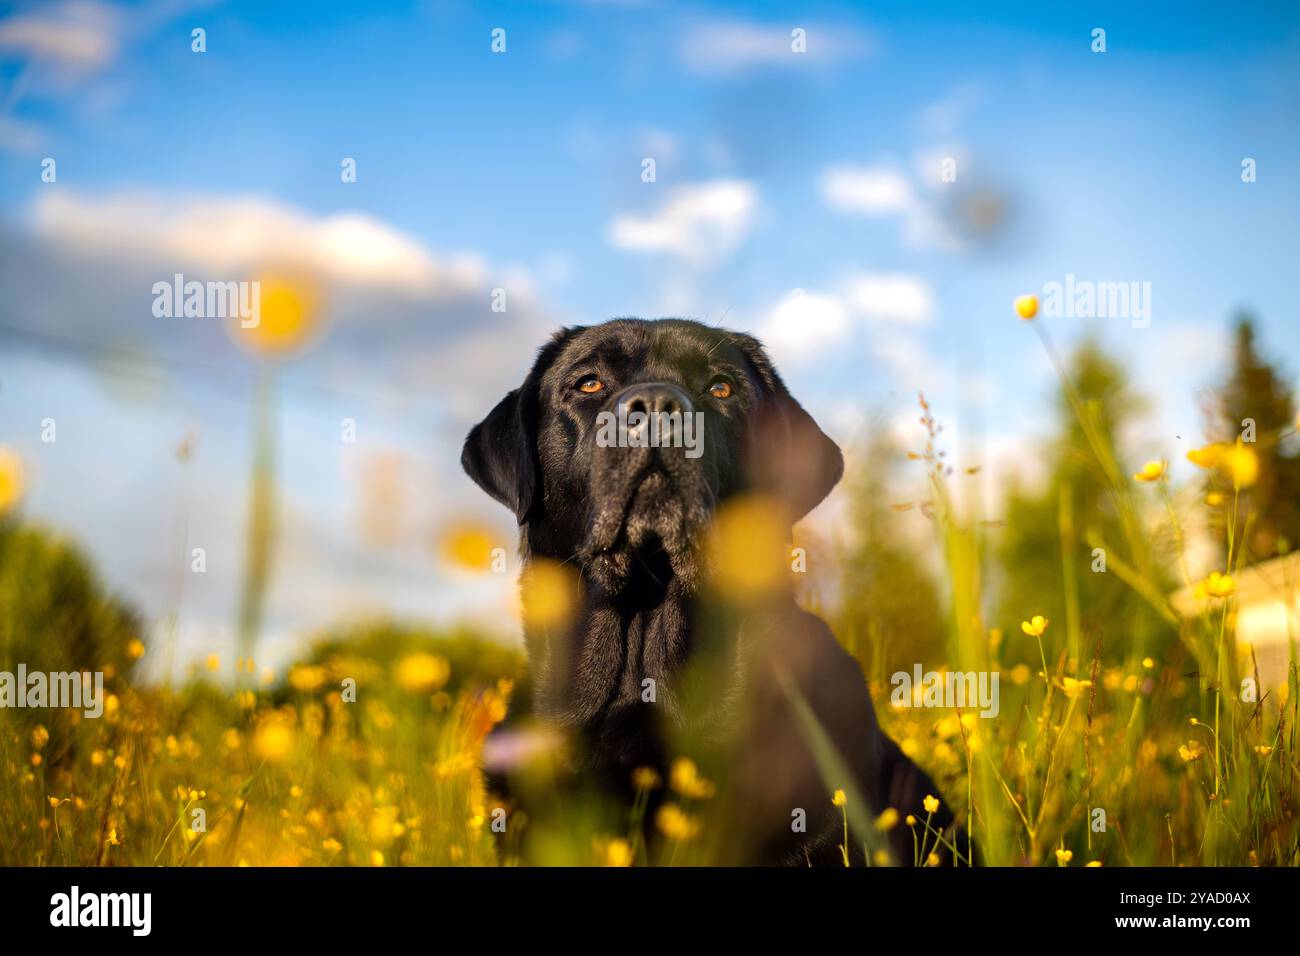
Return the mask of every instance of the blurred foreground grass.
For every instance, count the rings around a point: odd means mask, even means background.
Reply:
[[[1257,447],[1220,439],[1188,455],[1206,484],[1174,487],[1166,461],[1124,466],[1116,376],[1085,350],[1068,371],[1058,360],[1067,427],[1050,454],[1058,469],[1038,497],[1011,489],[1005,531],[985,523],[962,486],[978,469],[949,465],[936,419],[922,399],[926,444],[909,455],[922,501],[891,503],[879,472],[861,468],[853,494],[856,544],[812,550],[820,573],[836,576],[843,592],[834,608],[820,608],[864,666],[884,728],[932,775],[980,846],[983,863],[997,865],[1298,865],[1296,725],[1300,722],[1294,636],[1282,678],[1261,679],[1251,647],[1238,641],[1238,580],[1264,558],[1249,547],[1272,449],[1295,432],[1265,430]],[[484,735],[503,718],[522,663],[519,653],[469,633],[451,635],[380,623],[321,638],[307,658],[269,681],[248,661],[220,662],[176,689],[145,685],[132,675],[145,648],[138,619],[102,592],[76,548],[11,519],[0,518],[0,669],[103,670],[109,695],[103,719],[84,719],[75,711],[0,709],[0,865],[490,865],[499,862],[479,767]],[[957,708],[901,706],[891,699],[891,676],[917,663],[930,670],[997,673],[1001,694],[996,718]],[[713,786],[684,758],[666,780],[646,773],[638,786],[670,791],[656,824],[674,846],[695,842]],[[625,866],[637,859],[634,819],[624,829],[601,814],[601,829],[580,825],[543,841],[551,860]],[[1298,569],[1283,536],[1268,541],[1284,565],[1283,598],[1294,606]],[[1187,539],[1195,528],[1209,528],[1211,573],[1194,572]],[[923,828],[925,823],[887,809],[870,826]],[[924,521],[920,542],[899,533],[903,514]],[[826,800],[842,805],[844,781],[827,780]],[[1181,585],[1188,598],[1178,605],[1168,595]],[[689,851],[667,859],[700,861]]]

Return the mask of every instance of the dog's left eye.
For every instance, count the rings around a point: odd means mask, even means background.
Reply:
[[[587,394],[594,394],[600,392],[604,387],[603,383],[596,375],[589,375],[580,379],[576,384],[576,388],[580,391]]]
[[[717,379],[710,385],[709,392],[714,398],[723,399],[729,398],[732,394],[732,386],[730,382],[725,379]]]

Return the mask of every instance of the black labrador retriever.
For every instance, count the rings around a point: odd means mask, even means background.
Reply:
[[[563,816],[565,788],[581,784],[629,806],[645,796],[645,767],[666,778],[675,758],[685,753],[717,781],[705,828],[712,862],[804,865],[858,863],[887,847],[896,863],[911,866],[921,846],[949,863],[970,850],[946,804],[927,812],[925,797],[939,793],[932,781],[880,730],[862,671],[821,620],[797,607],[787,586],[737,598],[711,586],[708,537],[718,511],[737,499],[755,500],[785,534],[829,493],[844,470],[841,451],[789,393],[759,342],[751,336],[686,320],[616,319],[597,326],[565,328],[541,348],[531,372],[468,434],[461,461],[470,478],[518,516],[522,562],[554,561],[577,577],[576,611],[566,622],[525,626],[531,687],[521,687],[499,734],[509,735],[529,721],[567,742],[558,766],[528,793],[503,763],[488,761],[489,786],[536,819],[544,803]],[[843,788],[874,817],[892,807],[903,820],[882,837],[867,825],[845,840],[845,819],[831,792]],[[660,800],[677,799],[656,789],[642,818],[651,822]],[[646,840],[659,839],[647,823]]]

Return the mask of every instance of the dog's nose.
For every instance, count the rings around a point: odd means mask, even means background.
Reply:
[[[629,386],[616,396],[616,413],[622,419],[634,412],[640,412],[648,416],[660,414],[690,414],[693,410],[691,399],[680,387],[667,383],[641,383]]]

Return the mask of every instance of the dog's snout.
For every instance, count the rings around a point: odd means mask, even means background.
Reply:
[[[627,387],[616,397],[616,410],[621,418],[637,411],[647,416],[663,414],[687,415],[694,411],[690,397],[680,388],[669,383],[643,383]]]

